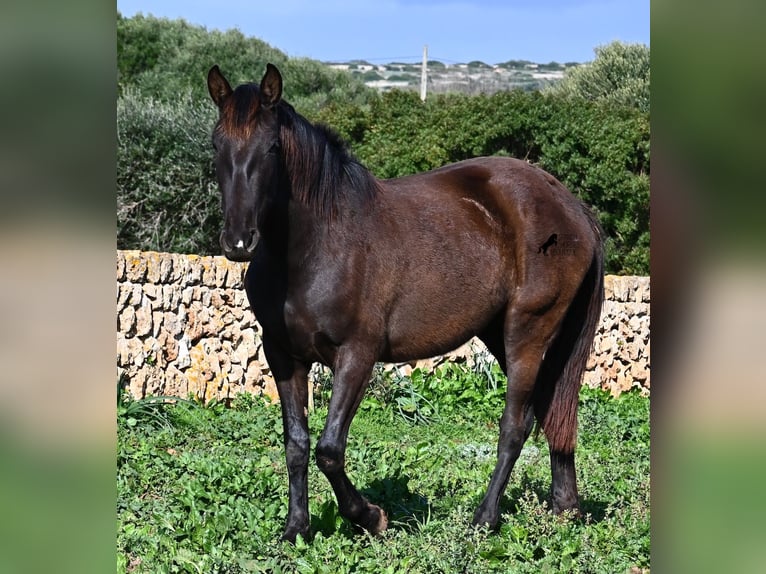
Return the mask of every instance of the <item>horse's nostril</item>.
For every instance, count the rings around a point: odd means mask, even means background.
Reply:
[[[219,242],[225,254],[226,253],[232,251],[233,248],[227,243],[225,230],[222,230],[219,237]]]
[[[255,231],[251,231],[250,241],[246,249],[249,252],[253,252],[256,247],[258,243],[258,236],[256,232]]]

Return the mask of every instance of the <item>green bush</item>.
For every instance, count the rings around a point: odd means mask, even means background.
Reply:
[[[193,102],[188,95],[176,103],[169,103],[145,97],[129,90],[120,97],[117,104],[117,225],[117,247],[189,253],[218,253],[217,239],[221,228],[220,200],[212,162],[211,128],[216,118],[214,107]]]
[[[642,44],[627,44],[617,41],[609,44],[595,48],[596,57],[594,61],[582,66],[578,66],[567,69],[564,80],[548,88],[551,92],[574,98],[590,100],[612,105],[632,107],[648,113],[650,104],[650,48]]]
[[[206,78],[209,68],[217,63],[229,76],[233,82],[251,81],[256,73],[270,61],[281,67],[288,60],[284,54],[259,40],[245,37],[239,30],[230,30],[226,32],[210,31],[198,26],[194,26],[180,19],[172,20],[137,15],[131,18],[118,17],[117,25],[118,43],[118,67],[120,88],[134,87],[143,93],[164,101],[173,101],[181,94],[189,93],[196,99],[207,97]]]

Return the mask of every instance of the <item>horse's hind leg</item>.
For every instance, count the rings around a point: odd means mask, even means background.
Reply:
[[[379,533],[386,529],[388,524],[385,512],[379,507],[368,502],[358,491],[351,482],[345,472],[345,452],[349,428],[367,387],[375,358],[373,354],[366,348],[346,346],[339,349],[336,359],[332,394],[325,426],[316,448],[317,465],[328,479],[335,493],[341,515],[373,534]]]
[[[552,479],[551,494],[553,511],[557,514],[568,510],[579,511],[579,499],[576,481],[575,458],[574,454],[577,431],[577,412],[581,379],[590,351],[600,309],[599,286],[585,282],[580,288],[568,311],[557,336],[553,342],[542,364],[535,394],[535,414],[549,442]]]
[[[552,482],[551,487],[552,511],[557,514],[568,510],[579,511],[579,498],[576,480],[575,459],[574,455],[577,423],[576,414],[579,391],[579,373],[565,373],[564,362],[569,355],[570,350],[563,348],[560,339],[554,342],[542,365],[535,397],[535,414],[546,435],[549,445]],[[564,380],[568,377],[578,377],[577,381]],[[554,394],[558,395],[554,403]]]
[[[495,528],[499,517],[499,502],[508,482],[510,474],[523,446],[531,431],[534,420],[534,397],[535,385],[543,355],[559,324],[562,312],[552,309],[542,314],[535,313],[535,307],[524,309],[517,306],[506,314],[504,335],[507,379],[506,402],[500,422],[500,434],[497,451],[498,459],[485,496],[475,513],[473,523],[479,525],[485,524]]]
[[[569,451],[555,450],[551,449],[550,454],[552,477],[552,485],[551,489],[553,512],[559,514],[568,510],[573,511],[577,516],[579,513],[579,498],[576,481],[574,450]]]

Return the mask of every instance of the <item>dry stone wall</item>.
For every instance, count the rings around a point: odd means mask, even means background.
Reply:
[[[117,251],[117,371],[130,393],[137,398],[153,395],[195,396],[202,400],[226,400],[241,392],[264,393],[276,399],[276,387],[263,354],[260,328],[247,304],[243,281],[246,264],[230,262],[226,258],[137,251]],[[649,278],[607,276],[605,284],[606,298],[598,331],[584,380],[587,385],[607,389],[615,395],[637,386],[646,395],[650,391],[649,317],[650,297]],[[473,361],[474,354],[487,352],[481,343],[474,340],[449,355],[398,367],[407,371],[414,367],[431,368],[445,361]]]

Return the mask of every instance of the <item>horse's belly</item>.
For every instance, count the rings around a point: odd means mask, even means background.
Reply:
[[[423,292],[403,297],[390,314],[388,324],[386,361],[399,362],[430,357],[448,352],[458,347],[485,329],[487,325],[504,307],[503,298],[499,290],[483,288],[473,290],[466,285],[464,289],[446,289],[440,292]]]

